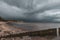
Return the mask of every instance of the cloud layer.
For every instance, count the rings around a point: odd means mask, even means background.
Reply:
[[[0,16],[1,16],[6,19],[14,19],[21,20],[30,21],[34,21],[47,22],[60,22],[60,0],[0,0]]]

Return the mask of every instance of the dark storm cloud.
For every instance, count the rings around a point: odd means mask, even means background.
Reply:
[[[0,0],[0,16],[2,16],[4,18],[9,19],[7,18],[11,19],[15,18],[16,19],[26,20],[29,21],[27,20],[32,21],[45,21],[43,20],[47,21],[56,22],[60,22],[60,0]],[[33,3],[32,4],[32,2],[33,2]]]

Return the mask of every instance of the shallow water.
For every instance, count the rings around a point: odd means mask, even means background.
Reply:
[[[14,26],[19,27],[25,29],[34,31],[43,30],[49,29],[58,28],[56,27],[60,28],[60,23],[21,23],[23,24],[19,23],[10,23],[8,24]]]

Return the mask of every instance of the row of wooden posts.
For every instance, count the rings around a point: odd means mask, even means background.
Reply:
[[[18,37],[29,36],[48,36],[52,35],[56,36],[57,32],[56,34],[56,29],[48,29],[46,30],[34,31],[22,33],[17,34],[13,34],[2,36],[0,36],[0,38],[4,38],[13,37]]]
[[[56,29],[48,29],[46,30],[34,31],[21,33],[16,34],[12,34],[3,36],[0,36],[0,40],[9,40],[7,39],[11,40],[15,40],[21,39],[25,36],[26,37],[27,36],[31,37],[32,36],[41,36],[39,37],[48,36],[57,36],[57,32]],[[60,32],[60,31],[59,30],[59,32]],[[16,39],[16,38],[17,38],[18,39]]]

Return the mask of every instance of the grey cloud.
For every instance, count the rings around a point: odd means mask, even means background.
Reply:
[[[51,21],[54,22],[52,21],[56,22],[60,22],[59,19],[60,21],[60,0],[34,0],[32,4],[31,2],[33,1],[25,0],[0,0],[0,16],[2,16],[4,18],[8,19],[9,18],[13,18],[11,19],[15,18],[22,19],[22,20],[35,21],[45,21],[43,20],[47,21]]]
[[[7,17],[9,18],[12,17],[10,18],[14,17],[12,18],[17,17],[22,17],[23,16],[22,13],[25,13],[27,10],[19,8],[15,6],[11,6],[6,3],[2,2],[0,2],[0,16]],[[4,16],[4,15],[5,15],[6,16]]]

